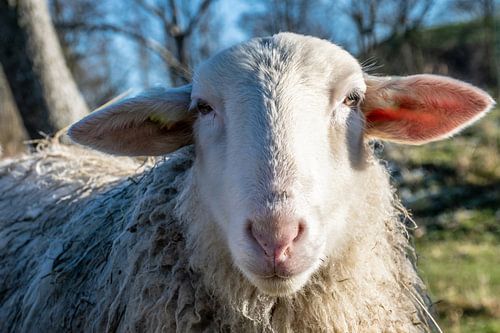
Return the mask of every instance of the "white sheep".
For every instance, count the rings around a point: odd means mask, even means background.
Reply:
[[[462,82],[440,76],[376,77],[365,74],[357,61],[340,47],[316,38],[285,33],[266,38],[257,38],[224,51],[204,63],[195,74],[193,84],[175,89],[157,89],[98,110],[71,127],[69,134],[77,142],[108,153],[123,155],[164,155],[185,146],[142,173],[136,173],[139,164],[129,159],[112,157],[81,148],[53,145],[38,153],[0,163],[0,331],[41,332],[73,331],[164,332],[219,331],[250,332],[417,332],[433,330],[428,297],[414,266],[414,254],[385,170],[377,161],[367,143],[372,138],[410,144],[419,144],[444,138],[480,118],[494,103],[484,91]]]

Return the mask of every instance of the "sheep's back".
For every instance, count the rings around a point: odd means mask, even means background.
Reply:
[[[189,156],[180,154],[143,173],[138,173],[141,165],[133,160],[110,157],[75,147],[53,146],[41,152],[13,160],[3,161],[0,165],[0,246],[0,331],[86,331],[90,329],[100,331],[113,331],[126,325],[125,314],[134,310],[134,303],[144,309],[154,306],[154,300],[161,292],[157,274],[148,274],[148,279],[142,279],[141,274],[160,265],[150,257],[172,262],[162,264],[171,267],[176,263],[175,252],[182,240],[182,236],[171,213],[176,190],[171,183],[190,166]],[[165,241],[177,236],[178,242]],[[138,318],[133,325],[142,325]]]

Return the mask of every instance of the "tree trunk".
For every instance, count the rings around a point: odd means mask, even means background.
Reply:
[[[0,65],[0,157],[12,155],[21,152],[26,148],[23,143],[28,137],[17,109],[7,81],[2,68]]]
[[[88,113],[88,109],[68,69],[55,31],[51,21],[46,0],[0,0],[0,62],[3,67],[17,106],[29,135],[32,139],[40,137],[40,132],[51,133],[76,121]]]

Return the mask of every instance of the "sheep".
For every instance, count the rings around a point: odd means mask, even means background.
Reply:
[[[488,93],[463,82],[441,76],[375,77],[364,73],[360,65],[348,52],[325,40],[282,32],[271,37],[254,39],[222,51],[199,66],[190,85],[169,89],[156,88],[99,109],[72,126],[67,133],[76,142],[108,154],[73,145],[51,144],[36,153],[0,162],[0,332],[65,332],[69,331],[134,332],[423,332],[435,329],[426,288],[415,270],[415,254],[402,218],[405,212],[391,188],[387,172],[371,150],[369,142],[376,139],[407,144],[421,144],[448,137],[483,116],[494,104]],[[154,165],[141,165],[137,159],[108,155],[161,156]]]

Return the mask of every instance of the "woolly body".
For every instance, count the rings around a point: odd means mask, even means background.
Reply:
[[[276,332],[293,331],[343,331],[404,332],[423,331],[427,326],[420,307],[414,299],[427,299],[412,264],[412,253],[404,229],[391,205],[392,197],[385,173],[376,162],[371,165],[376,180],[366,198],[360,200],[360,214],[353,216],[351,237],[343,250],[320,268],[303,290],[291,297],[271,297],[261,293],[243,277],[235,267],[214,223],[202,220],[203,212],[196,211],[197,201],[191,178],[192,148],[187,148],[173,154],[142,174],[135,173],[141,166],[127,159],[118,159],[73,147],[53,146],[44,151],[13,161],[1,162],[0,187],[4,190],[0,196],[0,280],[4,281],[0,295],[0,331],[135,331],[139,332],[234,331]],[[11,208],[26,207],[25,211]]]

